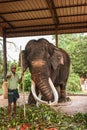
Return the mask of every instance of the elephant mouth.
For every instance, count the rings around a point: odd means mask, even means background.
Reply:
[[[40,93],[38,97],[35,90],[35,83],[32,79],[31,86],[31,91],[36,101],[42,104],[51,105],[49,106],[57,105],[58,99],[59,98],[58,95],[56,88],[55,88],[51,79],[50,77],[48,80],[53,93],[54,97],[54,101],[53,102],[49,101],[49,102],[41,100],[41,95]]]

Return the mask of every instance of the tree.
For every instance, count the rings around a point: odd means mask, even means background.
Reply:
[[[79,91],[81,90],[80,81],[80,76],[86,76],[87,72],[87,35],[83,34],[62,34],[64,35],[59,35],[58,38],[58,47],[61,48],[62,48],[68,52],[70,56],[71,60],[71,65],[69,78],[67,84],[67,89],[69,92],[72,91]],[[54,40],[54,35],[53,38]]]
[[[78,76],[82,76],[83,74],[83,76],[87,74],[87,35],[83,33],[81,34],[69,34],[59,35],[58,38],[58,44],[59,48],[62,48],[68,52],[70,56],[71,60],[72,67],[74,72],[78,74],[80,75]],[[53,37],[54,39],[54,36]]]
[[[71,55],[72,55],[72,66],[75,73],[79,74],[79,76],[84,76],[85,77],[87,73],[87,35],[83,35],[81,36],[80,36],[76,44],[75,45],[75,51],[74,49]]]

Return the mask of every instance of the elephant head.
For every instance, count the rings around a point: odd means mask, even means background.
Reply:
[[[51,80],[52,71],[57,70],[57,72],[60,65],[61,64],[63,64],[63,56],[60,50],[46,40],[44,39],[38,39],[40,40],[35,41],[37,40],[32,40],[28,42],[25,48],[26,49],[22,51],[23,67],[24,71],[23,69],[24,72],[28,66],[31,73],[31,76],[32,80],[31,89],[33,96],[35,99],[36,100],[42,103],[48,104],[48,102],[51,102],[50,105],[53,105],[58,102],[58,94],[55,87],[54,86],[52,79]],[[42,97],[47,101],[43,101],[37,97],[37,95],[35,91],[36,87],[38,90],[40,94],[41,92]]]

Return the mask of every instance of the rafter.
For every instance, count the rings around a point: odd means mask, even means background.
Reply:
[[[0,4],[12,2],[23,1],[25,0],[2,0],[1,2],[0,0]]]
[[[38,17],[36,18],[32,18],[28,19],[30,18],[26,19],[21,19],[11,20],[7,21],[13,23],[11,22],[15,22],[28,21],[36,20],[39,20],[44,19],[42,20],[47,19],[52,19],[52,17],[44,17],[40,18]],[[71,15],[66,15],[58,16],[58,18],[66,17],[68,17],[66,18],[71,17],[83,16],[87,16],[87,13],[83,14],[77,14],[79,15],[75,14]],[[4,21],[1,21],[0,23],[4,23]],[[59,22],[59,24],[60,24],[60,23]],[[65,24],[66,24],[66,23],[65,22]]]
[[[50,31],[54,31],[54,29],[52,28],[45,28],[43,29],[38,29],[30,30],[32,29],[24,30],[14,30],[10,31],[12,30],[7,30],[8,35],[9,34],[14,33],[19,33],[23,32],[21,33],[28,32],[39,32]],[[83,26],[77,26],[73,27],[75,26],[69,27],[58,28],[58,32],[60,30],[64,30],[77,29],[81,29],[86,28],[87,30],[87,26],[81,25]]]
[[[38,28],[43,27],[43,28],[47,27],[51,28],[49,27],[55,26],[55,24],[45,24],[43,25],[37,25],[27,26],[23,26],[15,27],[14,30],[19,29],[20,29],[27,28],[25,29],[32,28]],[[73,27],[77,24],[79,24],[81,26],[85,24],[87,24],[87,21],[83,21],[85,22],[71,22],[70,24],[70,22],[58,24],[60,25],[57,27],[62,28],[59,26],[66,25],[73,25]],[[6,28],[8,30],[12,28]]]
[[[37,9],[28,9],[24,10],[12,11],[5,11],[7,12],[3,11],[5,12],[0,12],[1,15],[8,14],[18,13],[31,12],[29,11],[33,12],[40,11],[45,11],[50,9],[48,8],[39,8]],[[77,7],[81,7],[82,6],[86,7],[87,5],[86,3],[82,3],[84,4],[80,4],[76,5],[78,4],[74,5],[73,5],[66,6],[68,5],[64,6],[55,7],[55,6],[51,8],[58,10],[57,9],[69,8],[73,7],[71,8]],[[11,0],[9,1],[12,2]],[[48,2],[48,0],[46,1]],[[2,3],[1,1],[0,3]],[[24,0],[21,0],[22,1]],[[4,1],[3,2],[4,4]],[[14,1],[13,0],[13,2],[14,2]],[[52,1],[51,0],[51,2],[52,2]],[[49,4],[50,3],[48,3],[48,4]],[[18,1],[19,1],[19,0],[18,0]]]
[[[53,0],[46,0],[48,6],[53,19],[54,25],[55,23],[55,27],[56,29],[59,23],[57,14]]]
[[[15,27],[11,24],[9,24],[11,23],[7,21],[4,17],[0,16],[0,18],[12,28],[13,28]]]
[[[39,0],[37,1],[33,0],[29,0],[29,3],[28,0],[0,0],[0,20],[0,25],[3,27],[1,28],[5,27],[7,31],[26,30],[28,30],[32,32],[33,29],[33,31],[35,30],[36,32],[34,33],[37,33],[37,30],[42,29],[42,30],[45,35],[45,28],[49,30],[52,29],[51,33],[54,32],[54,34],[58,32],[58,30],[67,29],[71,27],[71,33],[74,29],[76,33],[76,25],[80,30],[80,26],[86,26],[87,24],[87,17],[86,19],[87,14],[86,10],[87,6],[87,4],[86,0],[83,0],[85,1],[81,3],[81,0],[77,2],[72,1],[74,0],[68,2],[66,1],[64,2],[60,0],[59,1],[55,0],[42,0],[44,1]],[[12,8],[9,7],[12,5]],[[18,6],[15,5],[19,4],[18,5]],[[68,31],[69,30],[65,31],[68,32]],[[23,2],[18,2],[21,1]],[[25,31],[25,33],[24,36],[26,33]],[[62,32],[61,30],[60,32]],[[85,31],[85,28],[84,29]],[[64,30],[63,31],[64,33]],[[70,30],[69,31],[70,33]],[[41,32],[40,33],[41,35]],[[47,32],[46,33],[47,35]]]

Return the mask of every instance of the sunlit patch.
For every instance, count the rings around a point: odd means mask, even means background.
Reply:
[[[45,61],[44,61],[40,59],[41,60],[36,60],[32,61],[32,65],[36,67],[40,67],[44,65],[45,65]]]

